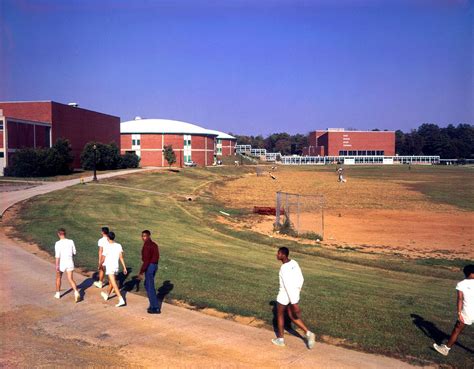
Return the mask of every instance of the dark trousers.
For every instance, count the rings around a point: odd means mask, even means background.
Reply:
[[[157,309],[158,307],[158,301],[156,293],[154,280],[156,273],[158,269],[158,264],[149,264],[146,270],[145,275],[145,289],[146,289],[150,305],[150,309]]]

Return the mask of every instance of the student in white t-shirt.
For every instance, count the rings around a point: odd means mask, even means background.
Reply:
[[[454,327],[447,344],[438,345],[436,342],[433,346],[440,354],[447,356],[451,348],[455,344],[460,333],[462,332],[466,325],[472,325],[474,321],[474,264],[471,264],[464,267],[463,271],[465,276],[465,279],[457,284],[456,288],[457,292],[457,321]]]
[[[97,288],[102,288],[104,284],[103,284],[105,273],[103,266],[101,266],[101,261],[104,248],[105,247],[106,247],[108,243],[108,239],[107,237],[109,233],[109,228],[107,227],[102,227],[101,229],[101,233],[102,237],[98,240],[98,265],[99,277],[98,281],[95,281],[94,284]]]
[[[315,346],[315,334],[310,331],[304,323],[301,317],[301,310],[298,304],[300,299],[300,292],[304,283],[304,279],[300,268],[297,262],[289,259],[289,250],[285,247],[280,247],[277,253],[277,259],[281,261],[282,265],[280,269],[279,276],[280,289],[277,298],[277,315],[278,331],[277,338],[272,340],[273,344],[280,346],[285,346],[284,337],[284,328],[285,310],[292,321],[292,322],[305,332],[308,348],[311,349]]]
[[[119,271],[119,261],[121,262],[123,269],[124,275],[127,275],[127,269],[124,261],[123,254],[123,249],[120,244],[115,242],[115,232],[109,232],[108,237],[108,243],[103,249],[101,262],[100,267],[105,266],[105,272],[109,280],[109,287],[107,292],[101,292],[102,297],[107,301],[113,289],[119,299],[118,304],[114,305],[117,307],[124,306],[125,302],[121,294],[117,283],[116,276]]]
[[[62,275],[65,271],[70,284],[74,292],[75,301],[78,302],[80,299],[80,295],[73,277],[74,266],[73,257],[76,253],[76,249],[73,240],[67,239],[66,236],[66,231],[64,228],[60,228],[57,233],[59,240],[55,244],[56,272],[56,292],[54,297],[59,299],[61,296],[60,292]]]

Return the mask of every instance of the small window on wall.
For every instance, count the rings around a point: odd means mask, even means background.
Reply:
[[[0,130],[3,130],[4,126],[3,128],[3,121],[0,121]]]
[[[134,139],[132,139],[132,146],[135,146],[136,144],[136,140]]]
[[[135,141],[138,142],[135,144],[139,146],[140,145],[140,141],[142,140],[139,139]]]
[[[0,158],[4,158],[4,152],[0,152]]]

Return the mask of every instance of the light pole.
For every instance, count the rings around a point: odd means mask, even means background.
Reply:
[[[96,173],[96,155],[97,147],[95,143],[93,146],[93,159],[94,157],[93,164],[93,171],[94,169],[93,181],[96,182],[98,181]]]

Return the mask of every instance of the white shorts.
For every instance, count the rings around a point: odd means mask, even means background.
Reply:
[[[61,263],[60,261],[59,268],[60,272],[66,272],[73,271],[74,269],[74,264],[71,260],[70,262],[65,262]]]
[[[284,290],[280,290],[277,297],[277,302],[281,304],[281,305],[296,304],[299,302],[300,298],[300,293],[301,289],[296,289],[292,291],[291,290],[289,294],[288,292]]]
[[[472,325],[474,320],[474,317],[470,316],[463,310],[462,309],[461,313],[463,320],[466,325]]]
[[[119,269],[118,268],[110,267],[105,266],[105,274],[108,275],[117,275],[119,273]]]

